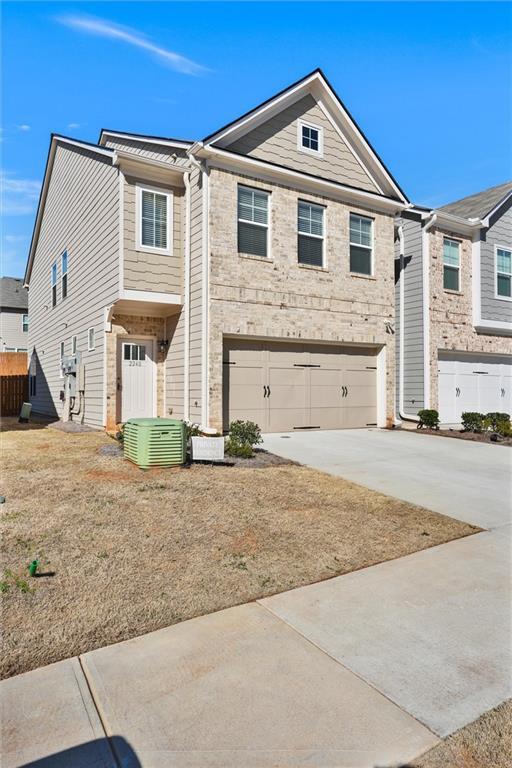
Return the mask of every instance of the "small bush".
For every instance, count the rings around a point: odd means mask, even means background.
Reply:
[[[418,416],[420,419],[418,426],[420,428],[425,427],[433,429],[439,429],[439,414],[437,410],[431,409],[423,409],[418,411]]]
[[[198,436],[200,435],[200,427],[198,424],[185,421],[185,434],[187,445],[191,437]]]
[[[486,414],[485,419],[489,426],[487,427],[493,431],[499,432],[500,426],[504,423],[510,424],[510,415],[506,413],[496,412],[491,412]]]
[[[484,427],[484,418],[483,414],[476,412],[462,412],[462,426],[464,431],[468,431],[477,433],[483,431]]]
[[[115,439],[122,444],[124,444],[124,436],[125,424],[122,424],[119,430],[115,435]]]
[[[503,437],[512,437],[512,425],[510,420],[502,420],[496,422],[494,431]]]
[[[253,455],[253,450],[251,444],[247,442],[240,442],[231,437],[229,437],[226,442],[225,447],[225,453],[230,456],[244,458],[251,458]]]
[[[261,431],[258,425],[255,422],[238,420],[230,423],[229,428],[229,438],[233,441],[242,445],[247,444],[252,447],[262,442]]]

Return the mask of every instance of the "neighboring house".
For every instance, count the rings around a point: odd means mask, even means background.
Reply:
[[[222,429],[235,418],[252,419],[266,431],[391,425],[394,420],[395,345],[394,340],[394,218],[410,204],[322,73],[319,69],[201,141],[191,142],[102,130],[98,146],[53,135],[26,272],[30,306],[31,396],[34,412],[60,415],[61,357],[78,351],[85,366],[85,422],[110,427],[132,416],[170,415]]]
[[[402,417],[415,416],[420,408],[436,408],[443,424],[460,424],[463,411],[489,412],[494,411],[512,413],[512,213],[512,181],[433,210],[415,207],[403,213],[396,243],[396,256],[404,255],[397,269],[396,303],[397,311],[397,377],[398,409]]]
[[[28,352],[28,331],[29,327],[28,316],[28,293],[21,278],[4,277],[0,279],[0,352]]]

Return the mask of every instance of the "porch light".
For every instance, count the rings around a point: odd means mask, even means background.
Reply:
[[[167,339],[161,339],[163,340],[159,340],[158,345],[159,343],[159,348],[162,353],[166,351],[169,345],[169,343]]]

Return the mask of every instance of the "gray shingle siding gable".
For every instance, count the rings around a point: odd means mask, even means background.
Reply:
[[[31,398],[34,412],[56,417],[61,415],[59,396],[62,385],[59,361],[59,345],[65,342],[65,353],[71,353],[71,337],[77,335],[77,346],[85,366],[85,422],[100,428],[103,424],[104,390],[104,310],[117,298],[119,285],[119,195],[118,172],[108,159],[83,149],[59,144],[56,150],[29,287],[29,355],[33,351],[37,374],[37,394]],[[62,301],[60,256],[65,249],[68,254],[68,296]],[[58,272],[57,305],[52,308],[51,293],[51,266],[55,261]],[[87,329],[95,328],[95,351],[87,351]]]
[[[405,269],[400,273],[395,287],[396,327],[396,370],[397,414],[399,409],[399,383],[400,369],[399,340],[401,331],[400,322],[400,281],[404,279],[404,328],[405,332],[404,347],[404,409],[406,413],[415,414],[424,407],[424,367],[423,304],[423,266],[422,243],[422,226],[420,220],[409,218],[403,215],[404,253]],[[399,245],[398,240],[395,244],[395,258],[399,258]]]
[[[481,235],[481,314],[483,320],[506,322],[512,322],[512,302],[496,298],[495,248],[501,246],[512,250],[512,199],[491,220],[489,229]]]

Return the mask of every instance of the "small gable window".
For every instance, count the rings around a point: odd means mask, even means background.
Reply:
[[[497,296],[500,298],[512,298],[512,252],[508,249],[497,247],[496,250],[496,280]]]
[[[311,124],[301,120],[298,120],[298,147],[299,151],[305,152],[321,156],[323,153],[323,129],[319,126]]]

